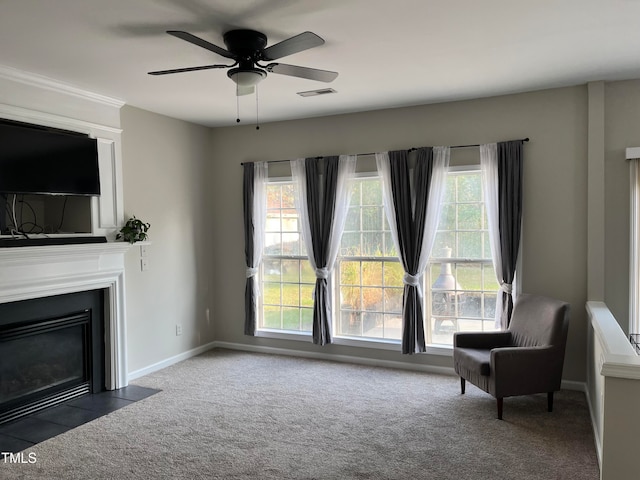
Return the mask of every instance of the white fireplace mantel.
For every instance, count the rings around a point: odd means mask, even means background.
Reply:
[[[29,299],[97,289],[105,289],[105,326],[106,366],[105,370],[106,386],[109,390],[127,386],[126,323],[124,277],[125,254],[131,245],[123,242],[107,242],[109,243],[62,245],[27,247],[0,248],[0,303],[5,303]]]

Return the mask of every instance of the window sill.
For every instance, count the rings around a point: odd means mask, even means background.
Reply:
[[[299,341],[303,341],[307,342],[311,341],[311,333],[307,332],[277,330],[267,329],[258,329],[255,333],[255,337],[278,339]]]
[[[338,337],[334,336],[332,344],[336,345],[360,348],[366,348],[399,352],[401,348],[401,342],[398,340],[378,340],[366,338],[348,337]],[[311,332],[286,331],[265,329],[256,330],[255,337],[307,342],[311,342]],[[453,347],[448,345],[428,344],[424,354],[452,357],[453,353]]]

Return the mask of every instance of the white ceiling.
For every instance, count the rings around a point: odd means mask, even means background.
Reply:
[[[312,31],[325,39],[325,45],[283,58],[281,62],[340,72],[338,78],[330,84],[272,74],[259,85],[258,105],[261,122],[282,120],[472,98],[585,83],[589,81],[640,78],[640,0],[350,0],[0,0],[0,64],[47,77],[99,94],[113,97],[147,110],[209,126],[235,125],[236,115],[235,85],[226,75],[226,70],[210,70],[163,76],[147,76],[148,71],[226,62],[221,56],[166,34],[166,30],[185,30],[223,48],[222,33],[233,28],[252,28],[268,35],[268,46],[305,31]],[[256,96],[239,97],[240,116],[244,124],[255,122]],[[339,93],[302,99],[296,92],[329,87]]]

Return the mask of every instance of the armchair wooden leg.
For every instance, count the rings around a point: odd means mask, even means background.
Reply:
[[[461,389],[461,394],[465,394],[465,380],[464,378],[460,377]]]
[[[497,398],[497,405],[498,419],[502,420],[503,416],[503,398]]]
[[[553,410],[553,398],[554,392],[548,392],[548,412],[552,412]]]

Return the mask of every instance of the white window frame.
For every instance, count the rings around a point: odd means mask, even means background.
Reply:
[[[432,312],[432,305],[430,305],[432,298],[432,294],[431,285],[426,285],[426,281],[432,278],[432,268],[436,265],[445,262],[451,263],[454,269],[456,265],[469,264],[478,264],[483,268],[489,264],[493,275],[493,262],[492,258],[476,258],[454,257],[446,258],[434,257],[430,257],[428,266],[425,272],[425,283],[424,287],[425,295],[425,312]],[[478,173],[482,170],[480,165],[473,164],[469,165],[450,166],[446,175],[453,174]],[[444,344],[434,344],[430,324],[431,318],[425,320],[426,324],[425,329],[426,340],[429,345],[453,349],[452,345]],[[460,321],[464,321],[464,317],[460,317],[459,313],[456,317],[456,322]],[[483,194],[481,201],[486,210],[485,200]],[[484,322],[483,318],[478,318],[477,322]],[[479,290],[478,292],[483,293],[487,292],[487,290]],[[486,245],[486,249],[490,249],[490,245]],[[469,318],[471,322],[477,320]],[[484,230],[488,230],[488,226],[486,226]],[[478,331],[482,331],[479,327]]]
[[[275,338],[285,338],[289,339],[293,336],[306,340],[311,336],[311,332],[299,330],[292,330],[278,329],[259,326],[264,324],[264,292],[262,288],[265,281],[264,264],[265,259],[276,258],[280,260],[308,261],[307,255],[268,255],[263,253],[262,261],[258,270],[257,279],[260,286],[260,293],[258,297],[257,307],[258,311],[258,321],[255,336],[259,336]],[[267,184],[293,184],[291,177],[272,177],[267,180]],[[281,303],[279,307],[288,307]],[[267,191],[265,187],[265,196]],[[297,285],[303,285],[301,282]],[[300,306],[298,308],[307,308]],[[268,211],[267,207],[264,211]],[[266,234],[271,232],[264,232]]]
[[[391,262],[400,263],[399,258],[385,256],[375,257],[363,255],[355,256],[343,256],[339,254],[336,263],[333,273],[333,291],[334,301],[333,310],[335,313],[332,328],[334,343],[341,345],[354,346],[392,350],[397,350],[401,343],[401,339],[397,339],[341,335],[337,334],[337,323],[341,314],[341,310],[340,299],[341,297],[339,273],[339,262],[344,261],[365,262],[369,261],[376,262]],[[371,171],[369,172],[360,172],[355,175],[354,180],[380,178],[378,171]],[[373,313],[368,311],[361,311],[362,314],[367,313]],[[385,287],[381,286],[384,292]]]
[[[629,316],[629,334],[635,334],[640,333],[640,164],[640,147],[632,147],[626,149],[626,158],[629,162],[630,174],[630,242],[629,303],[630,307]]]

